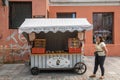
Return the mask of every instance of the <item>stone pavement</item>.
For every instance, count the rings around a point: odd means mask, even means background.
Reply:
[[[97,77],[92,79],[93,78],[89,78],[89,75],[91,75],[93,70],[94,62],[94,57],[88,57],[88,56],[84,59],[86,60],[85,63],[87,66],[87,70],[85,74],[81,75],[79,75],[75,73],[71,70],[67,71],[42,71],[39,73],[40,74],[35,76],[31,75],[30,71],[30,67],[28,65],[22,64],[0,64],[0,80],[100,80],[98,79],[100,76],[100,68],[97,73]],[[107,57],[105,63],[105,79],[103,80],[120,80],[120,57]]]

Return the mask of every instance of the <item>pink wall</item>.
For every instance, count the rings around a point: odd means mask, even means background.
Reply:
[[[48,1],[46,0],[8,0],[11,1],[31,1],[32,3],[32,16],[39,15],[46,15],[47,17],[47,9],[49,12],[49,16],[50,18],[54,18],[56,17],[56,13],[59,12],[76,12],[77,16],[77,17],[82,18],[87,18],[91,24],[92,22],[92,18],[93,12],[114,12],[114,23],[113,36],[114,44],[109,44],[107,45],[109,52],[109,56],[120,56],[119,52],[120,46],[120,37],[119,32],[120,28],[119,26],[120,16],[119,18],[120,14],[120,7],[118,6],[90,6],[92,7],[88,6],[83,6],[79,7],[73,6],[74,7],[70,6],[60,6],[62,7],[58,6],[59,7],[55,6],[48,6]],[[24,48],[25,44],[24,39],[21,34],[20,36],[17,31],[19,30],[17,30],[9,29],[9,22],[8,24],[9,19],[9,15],[8,15],[9,13],[8,6],[2,6],[2,4],[1,0],[0,1],[0,45],[7,44],[5,45],[9,45],[11,44],[15,45],[19,44],[20,46]],[[85,50],[85,54],[88,55],[93,55],[94,48],[94,44],[92,44],[92,39],[93,33],[92,35],[92,30],[87,32],[86,33]],[[13,38],[9,39],[10,36],[14,36]],[[21,37],[22,39],[22,40],[20,39]]]
[[[50,12],[49,16],[52,18],[55,18],[56,17],[56,13],[59,12],[76,12],[77,18],[87,18],[90,23],[92,23],[93,20],[92,19],[93,12],[114,12],[114,21],[113,38],[114,44],[107,44],[107,47],[109,51],[109,56],[120,56],[119,50],[120,48],[120,34],[119,36],[120,32],[119,34],[120,30],[119,32],[120,28],[119,26],[120,16],[119,18],[120,14],[120,7],[118,6],[107,6],[109,7],[105,6],[78,6],[80,7],[72,6],[50,6]],[[94,44],[92,44],[92,35],[93,37],[92,31],[88,31],[87,33],[86,31],[86,35],[85,48],[85,54],[88,55],[93,55],[94,48]]]
[[[4,39],[10,34],[9,24],[8,20],[9,22],[9,10],[8,6],[2,6],[2,1],[0,0],[0,35],[2,35],[2,39],[0,39],[2,43],[0,44],[5,43],[6,43]],[[48,4],[46,0],[16,0],[20,2],[21,1],[28,1],[32,2],[32,16],[39,15],[45,15],[45,17],[47,17],[47,13],[48,5],[46,4]],[[8,0],[11,1],[17,1],[15,0]]]
[[[2,6],[2,0],[0,0],[0,48],[2,44],[3,45],[6,45],[8,47],[12,46],[11,48],[17,47],[18,48],[24,48],[22,49],[28,48],[28,46],[27,42],[23,36],[24,35],[18,34],[18,30],[16,29],[9,29],[9,7],[7,6]],[[47,9],[49,8],[48,6],[48,2],[45,0],[10,0],[8,1],[18,2],[16,1],[20,2],[24,2],[22,1],[28,2],[28,1],[32,2],[32,16],[36,16],[37,14],[37,16],[41,15],[45,15],[46,18],[47,16]],[[30,53],[29,50],[23,50],[22,52],[14,54],[16,55],[14,56],[15,60],[20,59],[25,59],[23,60],[27,59],[28,61],[28,54]],[[11,54],[13,54],[9,52],[5,52],[6,58],[7,59],[4,59],[9,61],[13,59],[13,57],[11,57]],[[2,58],[2,57],[1,50],[0,51],[0,62]],[[22,58],[20,57],[23,56]]]

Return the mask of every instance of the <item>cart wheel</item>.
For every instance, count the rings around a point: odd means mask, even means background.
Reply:
[[[33,67],[31,70],[31,74],[34,75],[38,75],[39,71],[39,68],[37,67]]]
[[[76,63],[74,67],[74,71],[78,74],[82,75],[83,74],[86,72],[87,68],[85,64],[81,62],[77,63]]]

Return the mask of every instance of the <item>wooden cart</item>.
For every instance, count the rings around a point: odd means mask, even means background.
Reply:
[[[86,20],[88,19],[83,18],[69,19],[61,18],[63,19],[53,18],[49,18],[47,19],[26,19],[22,24],[19,29],[19,33],[23,33],[23,35],[27,36],[28,43],[32,45],[30,58],[31,62],[31,72],[33,75],[37,75],[39,72],[39,70],[49,70],[54,69],[52,70],[69,69],[73,69],[76,73],[80,74],[84,74],[86,72],[87,68],[86,64],[85,66],[84,55],[84,45],[85,35],[85,31],[90,30],[92,29],[92,25]],[[65,41],[67,38],[67,50],[61,50],[53,51],[46,49],[49,48],[50,50],[50,46],[46,46],[48,45],[48,41],[50,43],[45,35],[50,34],[47,32],[52,32],[55,34],[57,33],[55,32],[60,32],[64,33],[67,31],[71,32],[77,31],[77,36],[71,37],[66,38]],[[42,38],[35,35],[41,33],[39,32],[43,32],[45,33],[44,38]],[[51,46],[51,48],[54,48],[52,45]],[[58,36],[53,36],[56,37]],[[53,44],[55,43],[54,41]],[[58,41],[57,43],[59,43]],[[51,38],[52,40],[52,37]]]

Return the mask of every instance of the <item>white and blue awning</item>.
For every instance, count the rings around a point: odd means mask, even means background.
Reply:
[[[86,18],[27,18],[29,19],[25,19],[25,20],[19,28],[19,33],[27,32],[25,33],[37,32],[35,33],[46,32],[44,33],[50,32],[50,31],[55,33],[59,31],[61,32],[70,31],[70,32],[77,31],[91,30],[93,27],[93,25],[88,22]]]

